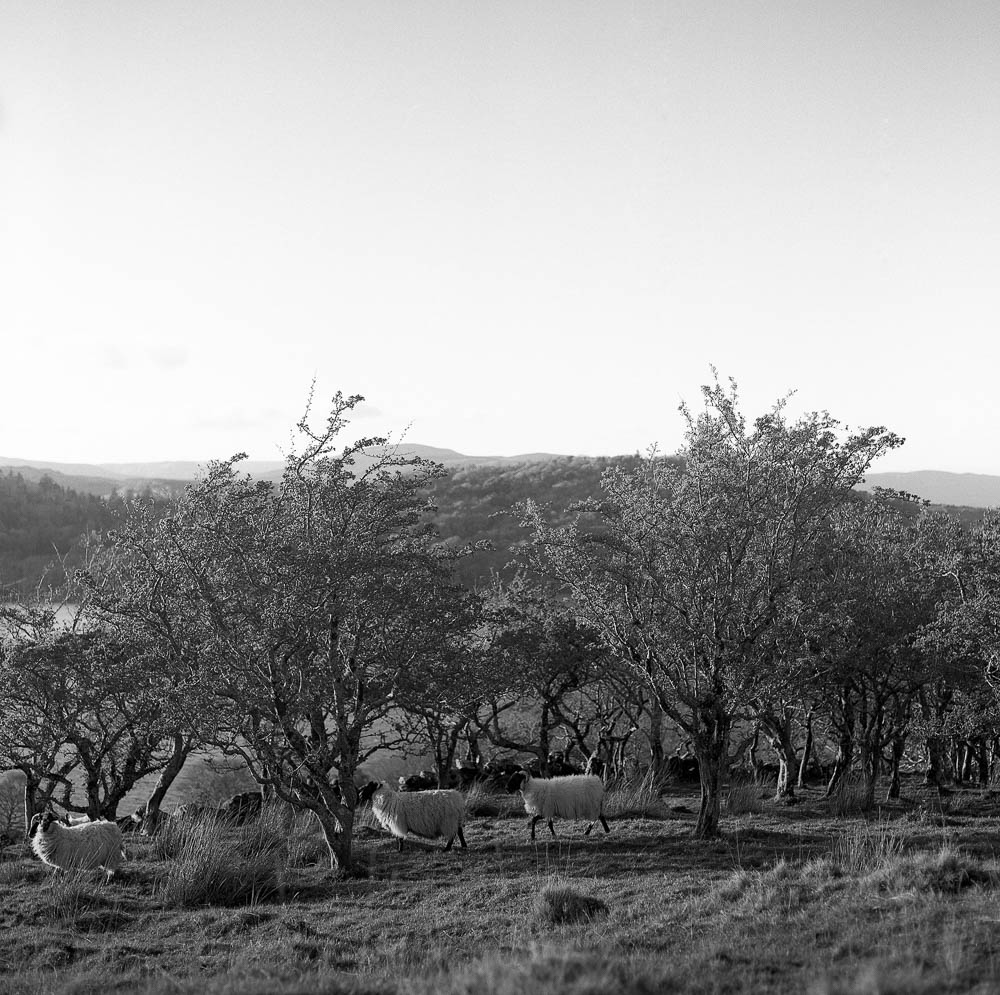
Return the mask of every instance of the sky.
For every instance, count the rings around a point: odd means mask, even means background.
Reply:
[[[696,405],[713,368],[738,382],[745,412],[753,417],[793,390],[789,410],[827,410],[851,428],[883,424],[908,440],[874,469],[1000,473],[995,350],[1000,304],[1000,6],[993,0],[838,0],[834,3],[749,0],[519,0],[372,2],[253,0],[1,0],[0,22],[0,456],[84,462],[225,458],[240,450],[257,459],[281,459],[314,382],[317,414],[337,390],[366,396],[346,435],[384,434],[480,456],[541,452],[599,455],[677,449],[682,439],[681,401]]]

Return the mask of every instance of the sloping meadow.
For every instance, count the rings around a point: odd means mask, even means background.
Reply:
[[[106,884],[94,875],[56,875],[12,846],[0,853],[0,991],[7,993],[320,993],[513,993],[792,992],[989,992],[999,988],[1000,867],[995,854],[996,799],[986,791],[953,793],[948,812],[910,800],[863,815],[836,815],[817,792],[807,792],[798,806],[774,806],[763,788],[751,810],[724,820],[725,838],[707,843],[690,838],[698,799],[685,789],[646,801],[633,788],[609,805],[611,832],[583,836],[583,824],[556,823],[557,839],[541,833],[532,845],[525,820],[507,798],[475,799],[466,829],[469,850],[447,852],[413,840],[404,851],[362,815],[358,836],[359,877],[332,880],[320,834],[309,820],[271,811],[256,825],[236,828],[213,820],[172,828],[160,838],[128,841],[130,860],[119,880]]]

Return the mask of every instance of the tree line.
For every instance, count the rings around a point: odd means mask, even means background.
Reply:
[[[416,742],[434,757],[442,784],[458,762],[481,768],[486,744],[497,754],[534,757],[542,773],[574,754],[613,774],[658,776],[671,768],[667,744],[679,735],[696,757],[702,795],[696,835],[719,833],[722,788],[763,736],[778,762],[777,796],[792,800],[799,775],[826,744],[832,759],[828,790],[857,775],[872,795],[884,774],[893,793],[906,756],[918,756],[930,781],[989,772],[996,735],[998,518],[990,514],[971,527],[895,492],[862,497],[853,489],[873,461],[903,441],[882,426],[849,433],[825,411],[789,419],[781,402],[752,422],[742,414],[734,384],[703,387],[700,409],[681,408],[686,435],[680,452],[604,462],[599,480],[549,504],[525,498],[480,513],[502,512],[511,528],[502,571],[470,584],[467,564],[496,550],[435,528],[433,497],[444,489],[444,468],[369,437],[339,448],[357,398],[338,395],[317,426],[308,408],[279,483],[255,481],[238,470],[242,455],[215,464],[172,503],[128,500],[116,525],[98,533],[72,579],[73,625],[60,624],[50,605],[7,606],[0,669],[0,766],[25,773],[25,817],[51,803],[109,818],[141,776],[158,775],[147,810],[154,813],[188,756],[207,744],[241,758],[266,794],[313,813],[323,828],[333,868],[349,870],[359,771],[377,749]]]
[[[128,501],[137,496],[154,501],[151,493],[114,492],[107,498],[60,485],[44,474],[38,481],[26,480],[22,473],[9,470],[0,474],[0,599],[9,596],[23,596],[38,589],[40,585],[60,587],[67,582],[67,572],[82,564],[86,536],[110,528],[122,515]]]

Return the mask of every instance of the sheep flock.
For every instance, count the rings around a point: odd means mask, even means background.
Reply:
[[[32,817],[28,835],[31,849],[42,862],[60,870],[95,870],[102,867],[110,879],[125,860],[123,833],[154,834],[164,822],[214,818],[231,825],[241,825],[260,816],[265,800],[260,790],[239,794],[217,807],[190,803],[181,805],[170,815],[158,812],[147,814],[143,807],[116,821],[87,821],[86,816],[74,815],[57,816],[50,810]],[[444,851],[450,851],[456,839],[463,850],[468,846],[463,830],[467,810],[465,794],[453,788],[439,789],[430,772],[398,778],[398,784],[373,780],[358,788],[358,805],[370,804],[374,820],[397,840],[400,851],[409,835],[426,840],[444,839]],[[505,787],[509,794],[520,793],[529,818],[530,838],[534,842],[536,822],[544,819],[555,838],[554,819],[587,820],[586,836],[599,820],[606,833],[611,831],[603,813],[604,785],[601,778],[592,774],[576,773],[548,778],[538,776],[538,770],[504,761],[479,771],[476,780],[490,790]],[[463,787],[471,785],[461,778],[458,783]]]

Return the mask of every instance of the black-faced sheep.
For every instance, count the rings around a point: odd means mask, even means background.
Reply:
[[[462,829],[465,816],[465,799],[455,790],[435,790],[401,794],[385,781],[368,783],[359,793],[359,803],[371,800],[373,813],[381,825],[398,839],[398,850],[403,850],[403,841],[408,832],[425,839],[444,838],[448,841],[443,849],[448,852],[457,836],[462,848],[467,846]]]
[[[123,844],[121,831],[115,823],[106,821],[88,822],[69,827],[60,822],[51,811],[32,817],[29,829],[29,836],[34,853],[46,864],[64,870],[92,870],[103,867],[110,878],[119,868],[124,858]]]
[[[429,776],[427,772],[422,771],[416,774],[405,776],[400,776],[398,780],[398,790],[401,792],[420,792],[437,789],[438,784],[437,774]]]
[[[546,819],[552,836],[556,836],[553,824],[554,818],[590,820],[584,835],[589,835],[596,821],[600,821],[606,833],[611,832],[602,812],[604,785],[600,778],[590,775],[573,775],[548,779],[534,778],[524,770],[512,776],[507,787],[510,793],[521,792],[526,812],[531,817],[530,824],[531,840],[535,840],[535,826],[540,819]]]

